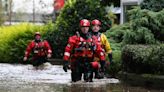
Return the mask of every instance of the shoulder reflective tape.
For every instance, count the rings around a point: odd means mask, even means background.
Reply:
[[[70,53],[69,52],[65,52],[64,55],[66,56],[70,56]]]

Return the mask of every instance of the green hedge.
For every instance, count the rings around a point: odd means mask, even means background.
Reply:
[[[29,42],[30,41],[34,39],[34,33],[37,31],[41,32],[41,34],[45,34],[42,36],[45,37],[45,35],[46,31],[51,30],[52,30],[51,27],[52,29],[52,24],[50,24],[43,26],[39,26],[31,24],[23,23],[25,24],[21,24],[12,26],[4,27],[6,26],[0,27],[0,44],[1,42],[0,47],[0,62],[7,62],[12,63],[21,62],[23,58],[25,49],[26,49],[26,47]]]
[[[121,57],[121,51],[117,50],[114,50],[113,53],[113,61],[110,65],[109,68],[108,66],[106,72],[110,75],[108,76],[115,77],[116,77],[119,71],[121,71],[121,60],[122,62]]]
[[[160,44],[162,45],[128,45],[124,46],[124,47],[122,51],[123,68],[126,71],[130,73],[136,73],[143,74],[141,73],[156,74],[162,74],[163,76],[164,72],[164,44]]]

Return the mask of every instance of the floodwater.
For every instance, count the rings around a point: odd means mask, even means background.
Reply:
[[[125,85],[122,85],[120,81],[117,79],[112,78],[100,79],[96,79],[92,80],[95,82],[89,82],[79,81],[75,83],[71,83],[70,71],[66,72],[65,73],[62,69],[62,66],[58,65],[52,65],[48,63],[47,63],[43,66],[42,66],[37,69],[35,68],[31,65],[11,64],[0,64],[0,92],[164,92],[164,90],[156,90],[148,89],[140,87],[133,87]]]

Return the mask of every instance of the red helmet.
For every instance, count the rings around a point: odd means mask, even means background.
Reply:
[[[35,35],[34,36],[38,35],[41,36],[40,32],[35,32]]]
[[[90,24],[89,20],[85,19],[82,19],[80,22],[80,26],[88,26],[89,28]]]
[[[92,21],[92,25],[101,25],[101,22],[99,20],[95,19]]]

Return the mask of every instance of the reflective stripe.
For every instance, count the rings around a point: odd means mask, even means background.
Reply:
[[[67,44],[67,47],[71,47],[71,45],[69,44]]]
[[[52,51],[50,50],[47,51],[50,53],[52,53]]]
[[[70,56],[70,53],[69,52],[65,52],[64,55],[66,56]]]
[[[105,52],[105,49],[102,49],[103,52]]]
[[[83,42],[79,42],[78,45],[81,45],[82,43]]]
[[[26,51],[25,54],[26,55],[29,53]]]
[[[80,41],[83,41],[83,39],[84,38],[80,37]]]
[[[98,39],[99,43],[101,40],[101,38],[99,36]]]
[[[102,57],[104,55],[102,51],[100,54]]]

